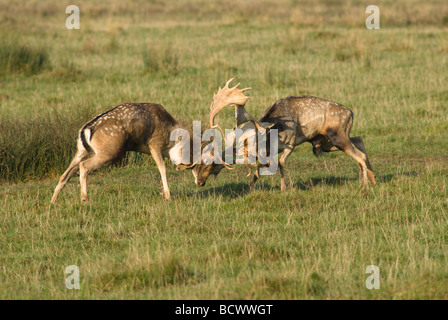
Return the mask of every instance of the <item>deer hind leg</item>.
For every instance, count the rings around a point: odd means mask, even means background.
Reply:
[[[363,141],[361,137],[351,137],[350,139],[352,143],[355,147],[363,153],[365,154],[366,160],[367,170],[368,178],[371,184],[374,185],[376,184],[375,177],[372,167],[369,161],[365,146],[364,147]]]
[[[119,160],[122,157],[105,154],[99,153],[91,158],[84,161],[79,164],[80,172],[81,196],[81,202],[86,204],[88,200],[87,195],[87,175],[93,171],[101,168]]]
[[[328,136],[331,141],[335,147],[342,151],[354,159],[359,164],[361,169],[362,183],[364,188],[368,188],[368,169],[366,161],[367,161],[367,156],[353,145],[347,133],[343,132],[339,133],[335,131],[329,131]]]
[[[62,175],[60,178],[59,182],[55,189],[53,196],[51,200],[51,204],[55,204],[57,200],[59,194],[66,184],[71,178],[79,169],[79,165],[83,158],[85,158],[88,154],[87,150],[83,146],[81,141],[79,139],[78,144],[78,149],[76,154],[73,159],[68,168]]]
[[[170,201],[171,200],[170,193],[167,181],[166,172],[166,167],[164,159],[161,152],[150,147],[150,151],[152,156],[155,161],[161,175],[161,180],[163,188],[163,194],[166,201]]]

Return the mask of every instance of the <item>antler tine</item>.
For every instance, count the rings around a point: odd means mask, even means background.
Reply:
[[[231,90],[235,90],[233,89],[239,88],[237,87],[241,84],[239,82],[238,84],[230,89]]]
[[[230,165],[226,163],[219,154],[217,156],[219,157],[221,162],[224,166],[225,168],[230,170],[234,170],[235,168],[228,166]],[[225,135],[223,131],[219,125],[215,125],[211,128],[218,128],[221,133],[224,138]],[[216,141],[215,139],[214,141]]]
[[[234,77],[233,77],[227,81],[225,87],[226,88],[228,88],[229,84],[234,80]]]
[[[237,89],[240,84],[239,82],[235,87],[229,88],[229,84],[234,80],[233,76],[232,78],[228,80],[223,89],[219,88],[218,92],[214,94],[212,103],[210,107],[209,122],[210,128],[214,128],[214,118],[218,112],[226,106],[231,104],[243,106],[249,98],[242,93],[248,90],[251,88],[246,88],[242,90]]]

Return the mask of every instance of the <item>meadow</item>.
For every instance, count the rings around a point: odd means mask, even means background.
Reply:
[[[365,2],[359,1],[182,1],[78,1],[81,30],[66,30],[66,4],[49,1],[0,1],[0,299],[448,299],[448,85],[448,7],[445,1],[380,1],[381,30],[366,30]],[[118,164],[89,175],[89,204],[82,205],[79,198],[79,180],[75,176],[61,193],[56,207],[49,204],[53,190],[75,152],[78,129],[96,115],[124,102],[159,102],[178,120],[188,125],[194,120],[202,120],[204,130],[213,93],[231,77],[251,88],[246,109],[256,117],[277,100],[290,95],[313,95],[342,103],[354,112],[353,136],[362,136],[379,184],[362,191],[358,164],[341,152],[327,154],[322,158],[314,158],[309,144],[297,147],[286,164],[288,190],[280,192],[280,174],[261,177],[254,191],[249,192],[245,166],[222,173],[199,189],[190,171],[178,172],[168,159],[168,180],[173,201],[166,203],[159,192],[159,173],[152,158],[132,153]],[[77,264],[81,277],[80,290],[68,290],[65,285],[65,267]],[[368,290],[365,285],[369,264],[380,268],[380,290]],[[219,115],[222,127],[231,128],[233,115],[232,108]]]

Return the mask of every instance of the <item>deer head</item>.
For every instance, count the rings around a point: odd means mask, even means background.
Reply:
[[[247,122],[251,122],[255,126],[256,130],[265,130],[269,127],[267,125],[261,123],[247,112],[245,108],[245,104],[250,97],[244,96],[244,91],[250,90],[250,88],[238,89],[239,83],[235,86],[229,89],[229,85],[235,78],[231,78],[221,90],[221,87],[215,95],[214,93],[213,101],[210,107],[209,120],[209,125],[211,129],[217,128],[224,137],[224,132],[218,124],[215,124],[215,116],[225,107],[231,105],[235,105],[235,124],[234,129]],[[220,161],[209,164],[202,162],[194,167],[193,172],[198,186],[204,186],[211,173],[216,177],[223,168],[230,169],[234,169],[223,161],[222,153],[214,156],[219,158]]]
[[[224,133],[220,126],[214,124],[214,119],[218,112],[226,106],[229,105],[234,105],[239,108],[242,107],[244,111],[244,105],[249,98],[242,93],[250,88],[240,90],[238,89],[239,84],[232,88],[228,87],[233,78],[226,83],[224,88],[219,88],[218,92],[213,96],[213,100],[210,107],[209,120],[210,129],[214,129],[217,128],[224,137]],[[218,163],[207,164],[201,157],[201,163],[195,163],[188,165],[181,164],[177,166],[177,170],[193,169],[192,170],[197,185],[201,186],[205,185],[205,182],[210,174],[214,174],[216,175],[220,172],[222,168],[233,169],[223,161],[220,154],[214,154],[212,149],[211,156],[219,159]],[[202,143],[201,150],[203,150],[206,144]],[[216,140],[212,140],[216,143]]]

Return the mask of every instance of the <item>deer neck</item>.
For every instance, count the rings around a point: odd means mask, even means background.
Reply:
[[[193,140],[193,134],[194,130],[179,123],[177,123],[170,128],[170,139],[168,147],[168,151],[171,157],[175,157],[175,158],[179,157],[178,147],[182,147],[182,149],[188,148],[189,150],[189,154],[190,164],[193,158],[194,152],[201,152],[201,138],[200,136]],[[175,160],[180,163],[180,158]],[[193,145],[195,141],[198,146]],[[185,145],[186,142],[189,146],[189,148]],[[186,140],[184,143],[182,142],[185,138]],[[181,141],[177,140],[180,139]]]

